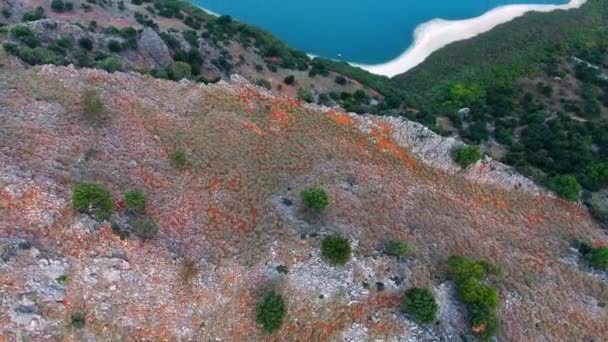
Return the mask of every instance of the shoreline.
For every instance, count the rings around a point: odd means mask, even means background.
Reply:
[[[372,65],[348,62],[352,66],[359,67],[371,73],[390,77],[407,72],[423,62],[434,52],[454,42],[469,39],[491,30],[501,24],[508,22],[529,12],[551,12],[557,10],[567,10],[581,7],[588,0],[570,0],[569,4],[559,5],[508,5],[495,8],[477,17],[463,20],[454,20],[434,19],[419,25],[414,31],[414,41],[410,47],[398,57],[386,63]]]

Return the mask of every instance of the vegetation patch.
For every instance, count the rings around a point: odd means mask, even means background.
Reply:
[[[590,243],[586,242],[580,242],[578,248],[579,252],[583,255],[583,257],[591,267],[604,271],[608,270],[608,246],[593,247]]]
[[[455,162],[463,168],[465,169],[474,164],[481,159],[482,155],[479,147],[475,146],[465,146],[467,147],[456,148],[452,153],[452,157]]]
[[[110,193],[100,185],[93,183],[85,183],[79,183],[74,186],[72,190],[72,205],[74,210],[92,215],[99,220],[103,220],[109,217],[112,213],[114,208],[114,204]]]
[[[256,322],[265,333],[272,333],[279,330],[284,321],[287,312],[287,308],[283,296],[273,291],[271,291],[264,294],[260,301],[258,303],[256,309]]]
[[[499,321],[497,313],[499,305],[500,297],[497,289],[490,285],[485,283],[488,274],[498,274],[498,269],[488,262],[470,259],[462,256],[451,256],[448,260],[448,266],[450,275],[456,284],[459,299],[467,306],[469,321],[472,327],[472,331],[476,334],[483,340],[490,340],[499,328]]]
[[[146,209],[147,202],[147,198],[145,194],[142,190],[138,189],[133,189],[125,194],[125,201],[127,210],[139,213],[144,213]]]
[[[391,256],[399,257],[403,257],[411,255],[414,249],[405,241],[397,239],[392,239],[385,242],[384,247],[384,253]]]
[[[320,187],[315,187],[311,188],[304,189],[300,194],[301,198],[305,206],[310,209],[317,211],[321,211],[326,208],[329,204],[329,198],[324,188]]]
[[[346,238],[339,235],[332,235],[325,237],[322,241],[321,250],[322,256],[330,265],[335,266],[344,266],[351,258],[351,252],[352,252],[349,240]]]
[[[413,316],[416,321],[420,323],[433,323],[436,319],[437,314],[439,307],[432,292],[430,290],[423,288],[411,288],[406,293],[402,305],[402,310],[407,313]]]
[[[156,237],[159,232],[159,228],[155,221],[151,218],[146,216],[136,216],[130,218],[128,222],[131,227],[134,234],[144,239],[152,239]]]
[[[72,326],[78,329],[79,329],[83,328],[86,324],[86,320],[85,315],[81,312],[74,312],[70,317],[70,322]]]

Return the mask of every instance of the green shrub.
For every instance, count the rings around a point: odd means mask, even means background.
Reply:
[[[585,258],[592,267],[603,270],[608,270],[608,247],[591,247],[589,251],[585,254]]]
[[[180,170],[182,170],[188,167],[189,167],[190,163],[188,156],[186,152],[181,150],[177,150],[171,154],[171,158],[173,162],[175,167]]]
[[[316,211],[320,211],[326,208],[329,204],[329,198],[324,188],[320,187],[316,187],[312,188],[308,188],[303,190],[300,195],[304,204],[307,208],[312,209]]]
[[[72,190],[72,205],[74,209],[79,212],[83,212],[94,215],[99,220],[103,220],[109,217],[113,213],[114,205],[111,195],[108,191],[99,185],[92,183],[85,183],[79,183],[74,186]]]
[[[395,239],[387,240],[384,247],[384,252],[388,255],[399,257],[409,256],[412,252],[412,247],[406,242],[401,240]]]
[[[122,51],[123,49],[122,43],[116,40],[110,40],[107,45],[109,50],[112,52],[117,53]]]
[[[168,75],[170,79],[175,80],[180,80],[184,78],[190,78],[192,75],[192,69],[191,67],[188,63],[184,62],[178,61],[171,64],[168,69]]]
[[[104,111],[104,106],[95,89],[88,89],[83,92],[82,99],[83,112],[86,120],[91,123],[96,124],[101,123],[104,119],[102,115]]]
[[[285,84],[289,85],[293,85],[295,82],[295,76],[293,75],[288,75],[290,76],[285,77],[284,82]]]
[[[10,31],[13,38],[20,40],[27,37],[34,37],[33,33],[29,27],[25,25],[18,25],[14,27]]]
[[[95,63],[96,68],[102,69],[106,71],[111,73],[112,72],[120,71],[122,68],[121,62],[116,58],[114,57],[107,57]]]
[[[86,37],[80,37],[78,41],[78,45],[84,49],[88,51],[91,51],[93,47],[93,42],[90,38]]]
[[[78,329],[80,329],[84,327],[86,323],[86,319],[84,314],[81,312],[76,312],[71,315],[70,319],[71,325]]]
[[[314,99],[314,95],[312,89],[308,86],[303,86],[299,88],[298,93],[298,97],[299,99],[308,103],[312,103]]]
[[[490,340],[498,328],[498,319],[497,312],[500,300],[499,291],[495,288],[482,282],[488,273],[498,274],[499,269],[488,262],[469,259],[462,256],[451,256],[448,260],[448,266],[450,275],[455,282],[457,288],[458,298],[466,305],[472,330],[484,340]]]
[[[65,3],[61,0],[53,0],[51,3],[51,8],[55,11],[59,12],[63,12],[65,9]]]
[[[277,331],[281,326],[285,318],[287,312],[287,308],[284,300],[282,296],[274,291],[271,291],[264,294],[262,298],[258,303],[256,309],[256,323],[261,327],[264,332],[269,333]]]
[[[340,85],[344,85],[348,82],[347,81],[345,77],[340,75],[335,78],[335,83],[336,83]]]
[[[560,196],[570,201],[576,202],[579,199],[581,190],[582,190],[581,186],[578,182],[575,177],[571,176],[559,176],[549,181],[549,188]]]
[[[26,22],[27,21],[34,21],[39,20],[45,18],[44,11],[44,9],[40,6],[39,6],[33,11],[27,12],[23,14],[22,19],[22,21]]]
[[[148,217],[142,216],[140,217],[134,217],[130,218],[128,222],[132,229],[134,234],[142,238],[151,239],[155,238],[158,234],[159,230],[158,226],[153,219]]]
[[[255,83],[257,86],[265,88],[269,90],[272,89],[272,85],[270,81],[262,78],[255,80]]]
[[[458,164],[464,169],[480,160],[482,156],[480,149],[476,146],[468,146],[464,147],[458,148],[454,151],[452,156],[454,161]]]
[[[130,191],[125,194],[125,201],[127,209],[135,212],[144,213],[146,209],[147,199],[145,193],[139,189],[135,189]]]
[[[351,248],[349,240],[339,235],[332,235],[324,238],[322,242],[321,248],[322,256],[327,262],[333,266],[343,266],[350,260],[351,256]]]
[[[422,323],[431,323],[435,321],[439,307],[431,291],[423,288],[412,288],[407,291],[402,304],[402,310],[407,313],[413,316],[416,321]]]
[[[276,267],[277,272],[283,274],[288,274],[289,271],[287,267],[283,265],[280,265]]]

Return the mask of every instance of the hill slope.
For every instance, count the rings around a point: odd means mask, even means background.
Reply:
[[[213,85],[161,80],[141,75],[51,66],[24,68],[15,60],[5,58],[0,73],[0,244],[0,336],[30,337],[36,340],[157,340],[264,339],[273,340],[296,339],[308,340],[389,338],[398,336],[406,340],[457,340],[469,334],[465,313],[446,274],[446,259],[454,253],[487,260],[503,268],[503,275],[492,282],[500,291],[501,341],[603,339],[608,333],[605,274],[590,272],[569,244],[576,239],[588,239],[604,245],[608,240],[582,207],[546,195],[478,182],[494,168],[491,163],[480,163],[464,173],[447,162],[438,169],[420,160],[404,143],[428,156],[433,152],[418,145],[412,131],[407,139],[397,139],[409,124],[402,120],[352,116],[308,106],[289,98],[274,97],[238,79]],[[107,187],[115,201],[115,213],[102,223],[74,211],[70,200],[74,186],[85,180]],[[441,308],[439,325],[427,327],[416,325],[398,310],[403,292],[411,286],[433,287]],[[255,303],[266,288],[275,288],[285,296],[288,312],[285,324],[275,335],[263,335],[254,322]],[[147,215],[160,227],[158,237],[148,240],[126,235],[134,227],[122,195],[133,188],[143,189],[148,199]],[[342,268],[328,266],[319,255],[320,238],[333,232],[347,236],[353,246],[353,259]],[[301,189],[319,185],[327,189],[331,203],[326,211],[316,216],[303,209],[299,196]],[[379,252],[387,238],[400,238],[415,246],[415,255],[404,259],[391,258]],[[80,330],[75,326],[81,315],[86,323]],[[288,274],[276,272],[279,265],[288,267]]]

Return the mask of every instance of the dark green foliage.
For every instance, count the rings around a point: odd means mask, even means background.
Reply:
[[[189,64],[185,62],[178,61],[171,64],[167,69],[167,74],[170,80],[180,80],[184,78],[190,78],[192,75],[192,68]]]
[[[260,78],[255,81],[255,83],[257,86],[265,88],[269,90],[272,89],[272,85],[270,81],[266,79]]]
[[[187,30],[183,32],[182,31],[182,35],[187,42],[194,48],[198,48],[199,46],[197,32],[192,30]]]
[[[406,242],[401,240],[396,239],[392,239],[385,242],[384,249],[384,253],[388,255],[399,257],[404,257],[409,255],[412,253],[412,249],[410,245]]]
[[[300,194],[302,200],[304,204],[307,208],[315,210],[320,211],[326,208],[329,204],[329,198],[324,188],[320,187],[316,187],[312,188],[308,188],[303,190]]]
[[[114,40],[110,40],[107,45],[109,50],[112,52],[117,53],[122,51],[123,49],[121,42]]]
[[[284,300],[282,296],[274,291],[266,292],[256,306],[256,322],[265,333],[272,333],[278,330],[283,323],[287,312],[287,308]]]
[[[86,323],[86,319],[84,314],[81,312],[76,312],[72,314],[70,318],[70,322],[72,326],[78,329],[80,329],[84,327]]]
[[[332,235],[324,238],[322,242],[321,248],[322,256],[330,265],[335,266],[343,266],[350,260],[351,256],[351,248],[349,240],[339,235]]]
[[[22,21],[26,22],[27,21],[34,21],[39,20],[45,18],[44,11],[44,9],[40,6],[38,6],[35,10],[30,12],[26,12],[22,17]]]
[[[126,208],[131,211],[135,212],[144,213],[146,209],[147,199],[145,193],[139,189],[135,189],[130,191],[125,194],[125,198]]]
[[[340,75],[335,78],[335,83],[339,84],[340,85],[345,85],[347,81],[345,77]]]
[[[590,266],[600,270],[608,270],[608,247],[603,246],[601,247],[594,247],[590,244],[585,242],[581,242],[578,248],[580,253],[581,253]]]
[[[293,75],[288,75],[290,76],[285,77],[284,82],[285,84],[289,85],[293,85],[295,82],[295,76]]]
[[[122,65],[120,61],[117,58],[113,57],[107,57],[103,59],[96,62],[95,65],[96,68],[102,69],[108,72],[112,72],[119,71],[122,69]]]
[[[480,160],[482,155],[479,147],[475,146],[468,146],[464,147],[458,148],[452,152],[452,156],[455,162],[461,166],[462,168],[466,168]]]
[[[83,183],[79,183],[74,186],[72,190],[72,205],[74,210],[94,215],[95,218],[99,220],[103,220],[109,217],[112,213],[114,208],[114,204],[111,196],[109,192],[98,184],[85,182]]]
[[[91,51],[93,47],[93,42],[90,38],[86,37],[81,37],[78,41],[78,45],[82,48],[88,51]]]
[[[5,8],[1,10],[1,12],[2,16],[6,19],[10,18],[12,15],[11,11]]]
[[[288,272],[289,272],[287,267],[283,265],[280,265],[276,267],[277,272],[283,274],[288,274]]]
[[[567,199],[571,201],[576,201],[580,198],[581,186],[578,182],[575,177],[571,176],[559,176],[549,181],[549,188],[556,193],[562,197]]]
[[[175,167],[180,170],[181,170],[185,169],[191,165],[190,161],[186,152],[181,150],[177,150],[179,151],[176,151],[171,154],[171,158]]]
[[[52,0],[51,4],[51,8],[55,11],[59,12],[68,11],[72,10],[73,6],[73,4],[69,2],[65,2],[62,0]]]
[[[159,230],[158,225],[154,221],[154,220],[148,217],[144,216],[138,216],[134,217],[131,217],[128,222],[132,229],[134,234],[142,238],[147,239],[151,239],[155,238],[158,234]]]
[[[500,297],[497,289],[483,282],[488,273],[497,274],[499,269],[487,262],[470,259],[462,256],[451,256],[448,260],[448,267],[450,275],[456,284],[459,299],[466,305],[469,317],[469,321],[475,333],[479,335],[483,340],[490,340],[498,328],[498,319],[497,312],[500,300]]]
[[[65,64],[65,58],[57,53],[41,47],[32,48],[28,47],[17,48],[16,53],[17,57],[18,57],[29,64],[34,65],[48,64],[61,65]]]
[[[412,288],[407,291],[404,299],[402,303],[402,310],[407,313],[413,316],[416,321],[420,323],[433,323],[436,319],[437,314],[439,307],[435,299],[433,294],[430,290],[422,288]]]

